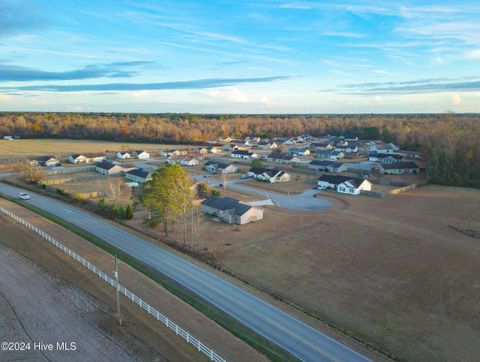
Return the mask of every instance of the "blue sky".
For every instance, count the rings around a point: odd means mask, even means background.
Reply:
[[[143,112],[247,113],[351,113],[414,112],[480,112],[480,1],[284,1],[280,0],[252,1],[119,1],[58,0],[54,1],[2,0],[0,4],[0,110]]]

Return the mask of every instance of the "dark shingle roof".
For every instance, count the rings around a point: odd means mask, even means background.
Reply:
[[[235,215],[240,216],[244,214],[252,208],[251,206],[240,203],[240,201],[232,198],[227,197],[223,197],[211,196],[202,202],[202,205],[208,206],[216,209],[224,211],[231,210]]]
[[[145,179],[151,175],[151,171],[143,169],[144,168],[139,168],[127,172],[128,174],[143,178]]]
[[[389,164],[384,164],[381,166],[385,169],[418,169],[419,167],[415,162],[411,161],[406,161],[404,162],[401,161],[397,162]]]
[[[317,180],[320,181],[327,182],[331,184],[337,185],[346,181],[352,180],[352,177],[337,175],[323,175]]]
[[[245,150],[236,150],[231,153],[235,154],[250,155],[254,154],[253,153],[249,151]]]
[[[375,153],[371,153],[367,156],[370,157],[374,157],[382,159],[385,158],[391,157],[397,159],[397,160],[400,159],[404,158],[404,156],[399,154],[389,154]]]
[[[102,160],[102,161],[96,164],[96,167],[101,168],[107,170],[109,170],[115,166],[117,165],[111,162],[106,160]]]
[[[331,160],[312,160],[310,163],[310,165],[323,166],[330,166],[336,164],[336,162]]]

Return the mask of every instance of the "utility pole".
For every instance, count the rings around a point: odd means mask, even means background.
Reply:
[[[123,323],[123,321],[121,316],[120,307],[119,286],[119,261],[117,255],[115,255],[115,267],[114,276],[116,283],[116,311],[115,315],[118,322],[121,326]]]

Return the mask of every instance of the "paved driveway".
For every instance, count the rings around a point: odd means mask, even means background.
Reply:
[[[369,361],[366,357],[301,321],[218,276],[140,237],[120,228],[96,215],[39,194],[31,193],[32,198],[28,202],[88,231],[172,279],[191,291],[195,293],[258,333],[262,335],[304,361]],[[0,183],[0,192],[15,197],[21,189]]]
[[[257,194],[273,201],[275,205],[283,208],[302,211],[317,211],[323,209],[328,208],[332,205],[330,201],[322,198],[315,198],[314,195],[319,191],[312,189],[308,189],[301,194],[287,195],[256,188],[245,185],[241,182],[245,181],[237,178],[236,180],[227,181],[227,188],[240,191]],[[207,176],[206,178],[201,175],[194,177],[199,181],[207,182],[213,186],[218,186],[219,182]]]

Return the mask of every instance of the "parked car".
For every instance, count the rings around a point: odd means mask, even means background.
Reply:
[[[28,193],[24,192],[19,192],[21,193],[18,193],[17,197],[22,200],[28,200],[30,199],[30,195]]]

